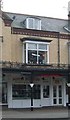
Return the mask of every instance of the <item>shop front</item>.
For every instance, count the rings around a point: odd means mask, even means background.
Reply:
[[[3,86],[2,88],[3,92],[2,101],[4,105],[6,103],[8,106],[8,108],[31,108],[31,93],[32,95],[33,103],[33,107],[35,108],[49,106],[66,106],[67,100],[66,87],[67,82],[65,77],[58,74],[59,75],[55,74],[54,75],[52,74],[48,75],[46,74],[42,74],[32,77],[33,87],[31,92],[30,80],[31,82],[31,77],[27,75],[20,76],[20,74],[15,74],[9,73],[8,75],[7,73],[4,79],[5,82],[3,82]]]

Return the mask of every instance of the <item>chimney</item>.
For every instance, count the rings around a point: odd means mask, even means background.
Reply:
[[[70,31],[70,0],[68,3],[68,28]]]

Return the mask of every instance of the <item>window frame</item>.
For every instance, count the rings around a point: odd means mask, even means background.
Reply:
[[[50,85],[43,85],[43,98],[50,98]]]
[[[12,85],[12,100],[20,100],[31,99],[31,88],[29,84],[26,84],[22,83],[24,84],[14,83]],[[41,99],[41,85],[39,84],[35,84],[33,87],[32,91],[33,93],[33,99],[37,100],[35,99]],[[22,88],[22,86],[23,86],[23,87]],[[17,94],[16,95],[16,93],[17,93]],[[20,93],[22,94],[19,94]],[[38,95],[39,95],[39,96],[38,97]]]
[[[49,44],[51,43],[47,42],[43,42],[35,41],[29,41],[27,40],[23,42],[23,63],[29,64],[28,63],[28,49],[29,51],[28,46],[29,43],[33,44],[37,44],[37,49],[29,49],[32,50],[37,50],[37,52],[44,51],[48,52],[47,53],[47,59],[46,64],[49,64]],[[41,44],[47,45],[47,49],[46,50],[40,49],[38,49],[38,45]],[[24,48],[24,44],[26,44],[26,50]],[[38,58],[37,57],[37,62],[38,62]],[[26,53],[24,52],[26,51]],[[26,55],[26,59],[25,57]],[[38,64],[40,63],[36,63]],[[38,53],[37,54],[38,56]],[[25,54],[25,55],[24,56],[24,54]]]
[[[26,28],[30,29],[34,29],[41,30],[41,20],[38,18],[34,18],[28,17],[26,20]],[[30,27],[29,22],[29,20],[32,20],[33,23],[32,24],[33,27]],[[37,19],[39,23],[38,24],[36,29],[35,25]]]
[[[31,96],[30,94],[32,93],[30,91],[31,91],[31,86],[30,89],[28,89],[28,86],[30,86],[29,84],[19,84],[19,83],[14,83],[14,84],[12,84],[12,100],[23,100],[24,99],[25,100],[25,99],[30,99],[31,97],[30,97]],[[20,91],[24,91],[24,93],[22,92],[23,97],[22,96],[16,96],[13,94],[13,91],[14,93],[16,92],[19,93]],[[23,89],[21,88],[21,89],[13,89],[14,86],[19,86],[22,85],[25,86],[25,88],[23,87]],[[14,92],[14,91],[16,91]],[[19,95],[19,94],[18,94]],[[24,94],[24,95],[23,94]],[[25,96],[24,96],[25,95]],[[27,96],[28,95],[28,96]]]

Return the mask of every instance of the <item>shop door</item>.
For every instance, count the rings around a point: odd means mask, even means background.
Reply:
[[[53,85],[53,105],[62,105],[62,100],[63,102],[62,97],[63,99],[62,95],[63,97],[62,92],[62,85]]]
[[[43,97],[42,102],[42,106],[49,106],[50,104],[50,85],[48,85],[44,84],[43,87]]]
[[[2,83],[2,103],[5,103],[3,104],[7,103],[7,83]]]

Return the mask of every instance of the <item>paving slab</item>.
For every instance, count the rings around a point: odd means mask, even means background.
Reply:
[[[67,107],[48,107],[44,108],[34,108],[32,112],[31,109],[10,109],[6,108],[8,109],[3,109],[2,112],[2,118],[21,118],[30,119],[28,118],[33,119],[31,118],[35,119],[40,118],[40,119],[45,118],[49,118],[47,119],[54,118],[68,118],[69,116],[69,111]]]

